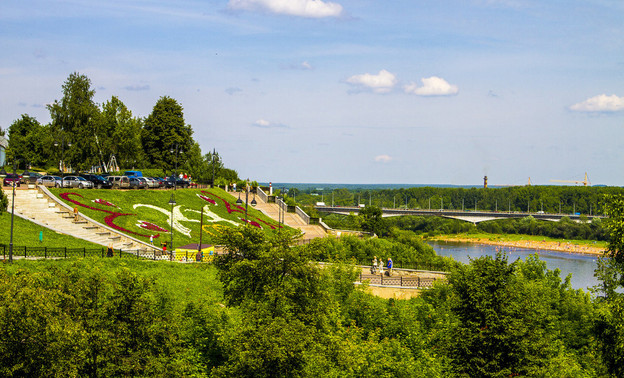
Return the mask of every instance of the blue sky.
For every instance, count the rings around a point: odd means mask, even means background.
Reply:
[[[45,105],[61,98],[61,85],[74,70],[91,78],[99,104],[117,95],[136,116],[147,116],[160,96],[169,96],[180,102],[204,153],[216,148],[227,166],[236,169],[241,177],[277,182],[455,184],[479,184],[487,174],[491,185],[522,185],[531,177],[532,184],[550,184],[551,179],[582,180],[586,171],[592,184],[624,185],[624,2],[619,0],[547,1],[520,0],[358,1],[281,0],[131,1],[59,1],[1,0],[0,5],[0,127],[5,129],[24,112],[45,123],[50,121]]]

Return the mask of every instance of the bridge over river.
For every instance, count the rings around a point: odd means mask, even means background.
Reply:
[[[562,217],[567,217],[575,221],[580,221],[582,215],[578,214],[545,213],[541,212],[515,212],[493,211],[473,211],[449,210],[439,209],[433,210],[382,208],[382,217],[403,216],[407,215],[424,216],[436,216],[461,220],[473,223],[477,223],[490,220],[510,218],[522,218],[530,216],[536,219],[552,221],[559,221]],[[361,208],[357,207],[319,206],[315,206],[316,210],[320,213],[333,213],[347,215],[353,213],[358,214]],[[587,215],[588,218],[604,218],[604,216]]]

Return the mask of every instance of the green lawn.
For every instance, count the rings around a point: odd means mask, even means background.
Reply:
[[[56,247],[79,248],[101,248],[101,246],[93,243],[64,234],[58,233],[17,216],[14,217],[13,246],[39,246]],[[0,244],[4,244],[8,245],[10,241],[11,217],[11,212],[3,212],[0,215]],[[42,242],[39,238],[42,232]]]
[[[238,207],[235,203],[236,199],[221,189],[184,189],[175,191],[171,190],[74,190],[52,188],[51,192],[72,207],[77,205],[80,212],[97,221],[108,225],[121,232],[149,243],[149,236],[154,234],[154,244],[159,245],[162,241],[170,241],[171,217],[172,206],[168,203],[174,194],[176,204],[173,212],[174,246],[180,246],[191,243],[198,243],[200,238],[200,215],[203,207],[204,212],[202,232],[202,243],[212,243],[223,227],[236,227],[244,225],[244,207]],[[248,219],[252,225],[261,228],[267,232],[276,232],[278,223],[249,206]]]

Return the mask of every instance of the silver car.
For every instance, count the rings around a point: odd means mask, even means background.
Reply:
[[[61,187],[62,179],[61,177],[57,176],[46,175],[39,178],[36,180],[37,185],[43,185],[47,187],[57,187],[57,188]]]
[[[145,177],[143,178],[147,183],[147,187],[150,188],[157,188],[159,187],[159,183],[157,181],[150,177]]]
[[[68,176],[63,178],[63,187],[66,188],[93,188],[93,183],[80,176]]]

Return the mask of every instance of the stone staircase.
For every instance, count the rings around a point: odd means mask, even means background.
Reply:
[[[52,230],[107,247],[112,243],[113,247],[117,250],[124,250],[147,255],[153,256],[155,250],[160,251],[148,244],[118,232],[79,213],[78,220],[74,220],[72,208],[64,204],[43,187],[38,188],[31,184],[27,188],[20,188],[15,190],[15,215]],[[8,212],[11,213],[12,201],[12,189],[3,189],[8,199]]]

